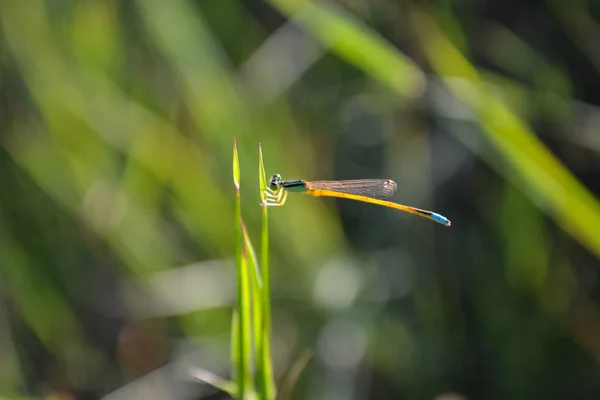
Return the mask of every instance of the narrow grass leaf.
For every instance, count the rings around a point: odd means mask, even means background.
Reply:
[[[261,301],[262,303],[262,280],[257,256],[248,234],[245,224],[242,221],[242,230],[244,245],[246,249],[248,257],[249,268],[251,288],[252,306],[252,313],[253,349],[259,349],[263,334],[262,329],[262,315],[263,311]]]
[[[263,205],[266,200],[266,186],[267,188],[266,179],[266,175],[264,167],[262,148],[262,146],[259,142],[259,186],[261,201]]]
[[[236,299],[236,307],[232,315],[232,336],[231,351],[234,381],[236,381],[238,397],[242,399],[246,398],[246,366],[250,360],[247,359],[246,354],[248,350],[244,339],[246,334],[244,330],[245,326],[243,322],[245,318],[243,298],[244,269],[243,262],[244,261],[242,236],[241,228],[242,224],[241,217],[240,179],[240,173],[238,153],[235,139],[234,138],[233,149],[233,180],[236,193],[235,204],[236,251],[237,294]]]
[[[243,357],[241,335],[240,320],[237,304],[232,313],[231,334],[231,354],[232,376],[232,380],[235,386],[234,392],[236,393],[236,397],[243,398],[244,392],[243,380],[239,378],[243,375]]]
[[[246,395],[239,398],[246,399],[254,398],[255,393],[254,388],[254,378],[255,366],[253,354],[254,348],[253,349],[252,312],[252,300],[250,284],[250,274],[247,249],[243,245],[241,265],[241,272],[238,278],[240,285],[241,310],[240,315],[242,348],[243,354],[243,374],[241,378]]]
[[[238,154],[237,147],[236,138],[234,138],[233,149],[233,179],[236,190],[237,191],[239,191],[240,183],[240,170]]]
[[[266,183],[266,178],[262,151],[262,147],[259,143],[259,178],[262,203],[262,221],[261,244],[262,302],[263,333],[258,348],[258,370],[257,368],[259,386],[259,390],[264,396],[263,398],[268,400],[275,399],[276,395],[276,387],[273,375],[273,367],[271,359],[271,311],[270,288],[269,253],[268,218],[265,195]]]

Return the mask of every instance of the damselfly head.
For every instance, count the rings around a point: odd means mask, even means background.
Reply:
[[[269,184],[270,188],[273,190],[277,190],[280,186],[282,182],[282,180],[280,174],[274,174],[271,178]]]

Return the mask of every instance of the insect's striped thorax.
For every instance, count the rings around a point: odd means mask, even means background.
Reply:
[[[303,180],[292,180],[290,181],[284,181],[281,183],[281,187],[289,191],[294,192],[305,192],[310,189],[308,186],[307,182]]]

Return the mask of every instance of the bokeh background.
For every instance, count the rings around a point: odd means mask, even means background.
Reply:
[[[299,376],[293,388],[280,384],[283,399],[600,399],[600,296],[598,277],[600,249],[600,131],[600,3],[593,1],[440,0],[436,1],[352,0],[309,2],[302,0],[241,1],[137,0],[6,0],[0,4],[0,398],[105,399],[227,399],[225,394],[188,376],[192,366],[229,378],[231,313],[235,295],[235,245],[234,194],[231,166],[233,140],[236,136],[242,169],[242,212],[252,238],[259,239],[258,144],[262,143],[267,173],[306,179],[392,178],[400,185],[394,201],[437,211],[453,221],[451,229],[408,214],[356,202],[294,195],[284,207],[269,209],[273,308],[273,359],[279,383],[290,374]]]

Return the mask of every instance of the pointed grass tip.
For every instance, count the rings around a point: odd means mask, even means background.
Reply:
[[[233,141],[233,179],[236,190],[239,191],[240,185],[240,174],[239,159],[238,155],[236,138],[234,136]]]

